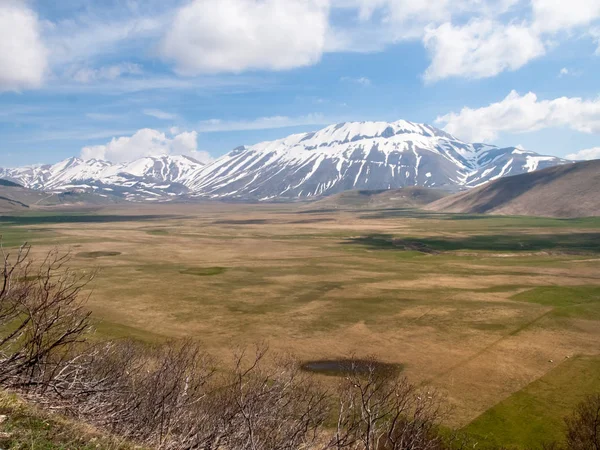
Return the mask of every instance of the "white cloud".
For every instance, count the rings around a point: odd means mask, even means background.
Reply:
[[[109,18],[90,14],[72,17],[66,20],[55,23],[47,23],[47,39],[51,54],[53,63],[60,66],[72,63],[79,63],[92,60],[101,55],[115,55],[127,49],[138,48],[147,48],[151,39],[158,37],[165,27],[167,19],[163,16],[126,16],[124,11],[115,10],[110,12]]]
[[[367,87],[372,85],[372,81],[369,78],[365,77],[354,78],[350,77],[342,77],[339,81],[353,83],[361,85]]]
[[[493,20],[474,20],[463,26],[454,26],[450,23],[446,23],[438,27],[431,27],[427,29],[423,40],[425,46],[431,54],[432,61],[425,73],[425,80],[430,81],[436,81],[447,77],[462,76],[469,78],[481,78],[490,77],[506,70],[515,70],[521,67],[531,60],[544,54],[545,48],[539,36],[526,26],[515,24],[504,25]]]
[[[128,162],[146,156],[171,155],[189,155],[202,162],[207,162],[212,159],[209,154],[198,150],[197,145],[197,131],[184,132],[174,135],[168,135],[160,131],[152,129],[141,129],[131,136],[127,136],[115,138],[105,145],[87,146],[82,149],[81,154],[82,159],[97,159],[115,162]]]
[[[590,31],[590,34],[592,37],[594,41],[598,46],[595,53],[596,55],[600,56],[600,27],[596,28],[592,28]]]
[[[138,64],[126,63],[115,65],[98,68],[99,69],[85,68],[75,70],[72,76],[76,82],[84,84],[101,81],[113,81],[124,75],[136,75],[142,73],[142,68]]]
[[[427,27],[436,27],[444,23],[451,23],[456,19],[462,23],[469,17],[493,19],[505,13],[522,0],[432,0],[426,1],[404,0],[333,0],[333,7],[338,8],[357,11],[357,20],[350,24],[341,25],[333,24],[329,32],[327,46],[327,51],[351,51],[366,52],[379,51],[392,44],[405,40],[423,39]]]
[[[295,117],[280,116],[264,117],[250,120],[232,121],[217,119],[213,119],[200,122],[199,129],[202,132],[240,131],[247,130],[255,130],[274,129],[298,126],[311,125],[319,125],[328,124],[333,121],[327,119],[321,114],[310,114],[305,116]]]
[[[591,148],[582,150],[575,153],[570,154],[566,156],[567,159],[578,160],[587,160],[600,159],[600,147]]]
[[[146,109],[142,111],[145,115],[156,118],[162,120],[173,120],[177,119],[178,116],[176,114],[170,113],[157,109]]]
[[[257,69],[282,70],[311,65],[319,61],[323,52],[328,24],[328,0],[195,0],[177,11],[175,18],[160,46],[160,51],[164,58],[174,61],[179,72],[186,75],[195,75],[203,73],[238,72]]]
[[[25,2],[14,0],[3,0],[0,4],[0,91],[7,90],[16,90],[40,87],[47,71],[47,51],[41,38],[40,33],[41,25],[35,12],[28,7]]]
[[[561,78],[568,76],[571,77],[578,77],[582,75],[582,71],[578,70],[568,69],[570,68],[563,67],[559,72],[558,77]]]
[[[470,142],[492,141],[497,138],[499,134],[504,132],[515,133],[521,133],[553,127],[567,127],[574,130],[587,133],[600,133],[600,98],[592,100],[563,97],[550,100],[538,100],[536,94],[530,92],[522,96],[513,90],[506,98],[501,101],[479,109],[464,108],[458,113],[453,112],[437,118],[436,123],[445,124],[444,130]]]
[[[538,30],[548,32],[554,32],[565,29],[570,29],[574,27],[583,26],[593,22],[595,19],[600,18],[600,1],[596,0],[532,0],[532,6],[534,21],[533,26]]]

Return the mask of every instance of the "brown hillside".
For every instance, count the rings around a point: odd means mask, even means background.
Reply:
[[[419,208],[449,195],[446,191],[436,189],[417,187],[407,187],[405,188],[379,191],[367,190],[358,190],[346,191],[339,194],[327,197],[312,204],[311,208],[317,205],[324,208]]]
[[[550,168],[530,173],[500,179],[472,190],[447,197],[428,205],[426,209],[443,212],[470,213],[486,213],[502,215],[524,215],[554,217],[577,217],[600,216],[600,160],[595,160]]]

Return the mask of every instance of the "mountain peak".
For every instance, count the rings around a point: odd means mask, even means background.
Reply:
[[[313,132],[296,134],[274,141],[239,147],[206,166],[189,156],[175,155],[148,156],[128,163],[116,164],[105,161],[70,158],[54,165],[30,168],[0,170],[0,177],[37,189],[56,191],[75,188],[118,195],[131,200],[152,199],[167,199],[182,195],[216,198],[244,198],[264,200],[274,198],[302,198],[329,195],[348,190],[385,190],[412,186],[431,187],[454,191],[474,187],[499,178],[566,163],[560,158],[541,155],[515,147],[503,148],[482,144],[466,143],[433,126],[401,120],[394,122],[347,122],[331,125]]]

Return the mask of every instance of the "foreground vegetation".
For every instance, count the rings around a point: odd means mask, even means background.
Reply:
[[[139,345],[131,341],[94,343],[88,341],[91,324],[81,294],[90,276],[74,272],[68,266],[69,258],[52,251],[38,266],[31,260],[29,247],[23,245],[14,256],[4,254],[0,284],[0,387],[18,392],[43,406],[91,423],[124,440],[155,448],[172,449],[262,449],[435,450],[463,448],[472,444],[468,437],[452,433],[440,426],[446,411],[437,393],[426,387],[420,388],[412,385],[388,366],[362,361],[360,368],[347,359],[343,376],[334,394],[301,372],[296,361],[285,358],[265,365],[266,349],[258,346],[254,354],[239,353],[231,370],[220,371],[194,341],[173,342],[156,346]],[[3,394],[0,406],[11,415],[2,417],[3,431],[0,438],[13,448],[22,447],[29,439],[33,448],[60,448],[61,442],[81,448],[126,448],[123,444],[109,438],[84,440],[82,430],[73,435],[71,428],[53,417],[41,422],[16,400]],[[556,449],[591,449],[600,446],[600,395],[586,399],[566,422],[566,434],[563,442],[542,443]]]

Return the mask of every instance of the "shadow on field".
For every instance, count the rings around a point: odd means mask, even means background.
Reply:
[[[548,250],[568,252],[587,252],[600,253],[600,233],[574,233],[572,234],[535,235],[483,235],[454,239],[428,238],[399,238],[385,234],[374,234],[348,239],[342,242],[346,245],[358,245],[378,250],[415,250],[427,253],[433,253],[443,251],[466,250],[493,251],[541,251]]]
[[[441,214],[436,212],[431,212],[408,208],[396,208],[392,209],[376,209],[370,210],[368,214],[364,214],[360,216],[360,219],[378,219],[401,218],[440,218]]]
[[[33,225],[59,223],[99,223],[147,221],[161,219],[170,219],[179,217],[177,216],[151,215],[67,215],[35,216],[0,216],[0,223],[7,223],[13,225]]]
[[[220,220],[212,222],[215,225],[251,225],[272,224],[276,224],[277,222],[270,219],[248,219],[246,220]]]
[[[403,364],[393,364],[385,363],[373,360],[349,359],[339,359],[337,360],[326,360],[310,361],[303,363],[300,367],[303,371],[332,376],[344,376],[352,374],[365,375],[372,373],[393,375],[401,372],[403,368]]]

